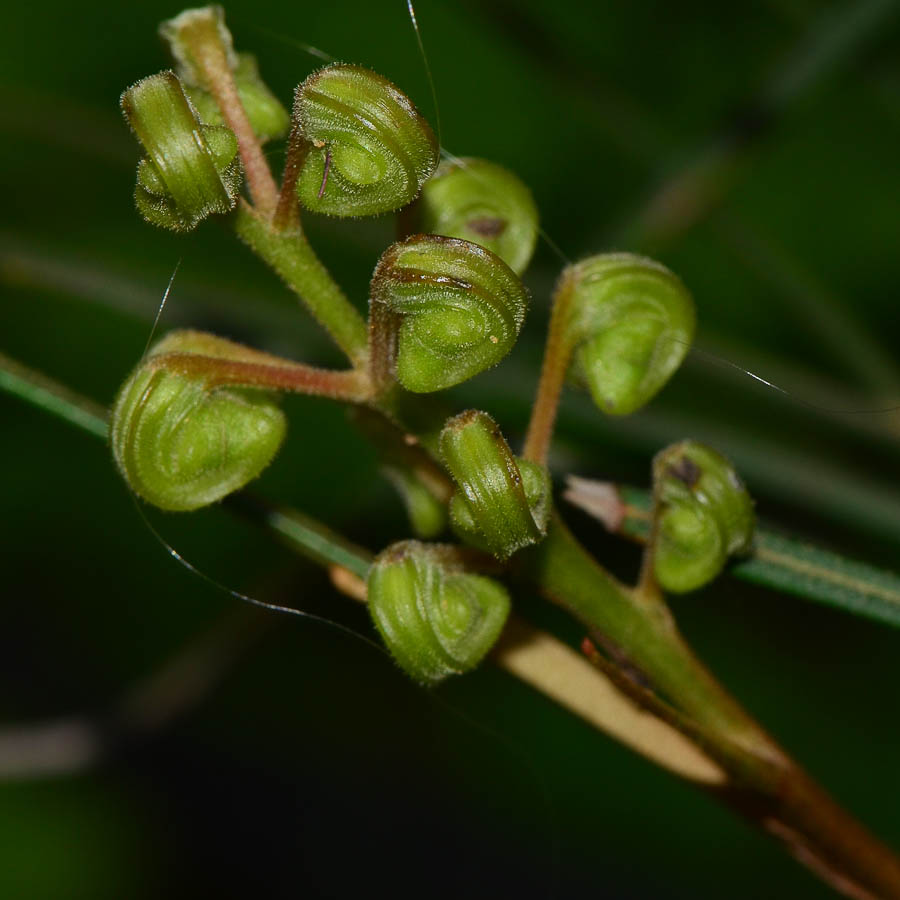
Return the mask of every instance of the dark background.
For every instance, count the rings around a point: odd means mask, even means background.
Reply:
[[[502,673],[487,668],[429,694],[406,683],[383,653],[337,628],[286,616],[261,618],[169,557],[137,510],[100,442],[5,395],[0,398],[0,718],[11,726],[86,714],[103,723],[127,690],[202,636],[229,656],[223,675],[172,721],[101,733],[112,753],[87,771],[0,783],[0,895],[11,898],[234,897],[346,897],[384,888],[394,896],[827,897],[830,893],[769,841],[703,796],[627,752]],[[612,248],[651,252],[680,274],[696,295],[700,347],[785,387],[788,398],[698,353],[647,410],[626,421],[603,420],[583,397],[567,397],[553,461],[555,471],[645,483],[649,459],[664,444],[688,436],[708,440],[736,460],[766,521],[871,562],[894,567],[900,539],[900,493],[896,477],[900,416],[833,413],[900,403],[898,201],[900,146],[900,20],[897,3],[766,0],[737,4],[637,2],[588,5],[546,0],[420,0],[417,11],[436,86],[444,145],[455,154],[481,155],[510,166],[533,188],[547,232],[568,259]],[[138,151],[118,114],[117,96],[129,83],[168,65],[154,29],[177,5],[51,2],[7,8],[0,38],[0,349],[106,404],[144,348],[160,297],[178,259],[182,262],[161,328],[188,323],[309,361],[336,365],[340,360],[280,284],[215,222],[181,238],[142,224],[130,200]],[[724,579],[706,591],[675,601],[678,622],[714,671],[838,797],[892,844],[900,848],[897,685],[900,635],[886,627]],[[226,12],[239,49],[257,52],[266,81],[284,98],[319,63],[299,42],[376,69],[403,87],[434,122],[433,102],[403,0],[279,3],[231,3]],[[257,489],[317,516],[375,551],[406,533],[399,505],[377,475],[375,459],[338,410],[318,400],[291,399],[291,437]],[[371,638],[365,614],[331,589],[322,575],[250,525],[215,509],[187,516],[146,515],[168,542],[213,579],[236,590],[319,613]],[[456,391],[455,402],[488,408],[514,438],[525,429],[558,258],[544,243],[527,278],[535,304],[521,342],[505,365]],[[386,218],[363,223],[309,222],[311,237],[342,283],[363,304],[368,274],[393,231]],[[571,517],[616,572],[634,574],[635,553]],[[197,672],[176,670],[156,698],[182,693]]]

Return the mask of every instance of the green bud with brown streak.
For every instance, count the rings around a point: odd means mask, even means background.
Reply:
[[[431,128],[406,95],[385,78],[358,65],[334,64],[315,72],[297,88],[293,114],[294,123],[305,141],[305,154],[297,181],[297,194],[303,206],[312,211],[335,216],[370,216],[399,209],[414,200],[438,163],[439,155],[438,144]]]
[[[751,547],[755,524],[753,501],[733,467],[721,454],[696,441],[685,441],[666,448],[656,456],[653,463],[654,493],[654,519],[651,549],[656,580],[667,591],[682,593],[702,587],[720,573],[730,555],[748,552]]]
[[[480,245],[490,250],[502,259],[519,275],[526,269],[534,251],[538,233],[538,212],[530,190],[515,174],[495,163],[475,158],[445,160],[426,183],[415,209],[416,230],[463,239]]]
[[[241,360],[245,351],[239,345],[194,331],[175,331],[166,336],[143,359],[121,388],[113,406],[110,431],[112,450],[119,471],[136,494],[161,509],[176,511],[192,510],[216,502],[258,476],[278,452],[286,431],[286,419],[267,391],[230,387],[210,388],[203,377],[180,374],[165,367],[167,358],[196,354],[205,358]]]
[[[519,549],[540,541],[545,533],[551,505],[549,474],[544,467],[515,457],[496,423],[487,413],[471,410],[449,419],[441,434],[439,445],[441,455],[458,488],[450,503],[451,520],[457,533],[469,543],[487,551],[503,561]]]
[[[518,277],[499,257],[482,247],[466,241],[434,235],[415,235],[390,247],[381,257],[371,281],[370,327],[373,356],[384,369],[376,374],[376,383],[394,375],[405,389],[418,393],[436,392],[464,381],[497,364],[512,348],[524,321],[529,296]]]
[[[147,222],[169,229],[183,231],[193,229],[202,220],[213,213],[226,213],[235,207],[242,177],[236,137],[227,127],[202,123],[175,73],[168,71],[145,78],[124,92],[120,100],[123,113],[147,155],[139,164],[135,197],[136,207]]]

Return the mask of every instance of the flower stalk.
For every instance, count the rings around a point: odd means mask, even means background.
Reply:
[[[328,332],[339,347],[357,367],[365,366],[368,356],[367,324],[321,262],[300,229],[292,230],[281,230],[264,216],[245,203],[239,203],[235,216],[235,228],[239,237],[278,274]]]
[[[187,353],[173,352],[155,356],[149,366],[153,369],[163,369],[171,373],[202,381],[208,390],[227,386],[253,388],[321,396],[350,403],[362,403],[371,397],[371,389],[366,373],[360,370],[332,371],[273,357],[268,354],[255,353],[242,360],[222,359],[191,352]]]

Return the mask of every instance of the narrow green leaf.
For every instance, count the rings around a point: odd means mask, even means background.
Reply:
[[[900,627],[900,575],[843,557],[835,553],[767,531],[760,531],[757,537],[756,546],[752,557],[735,565],[730,571],[739,578],[832,606]]]
[[[30,404],[75,425],[93,436],[106,440],[108,433],[107,412],[102,406],[87,398],[78,395],[44,375],[0,353],[0,391],[16,396]]]

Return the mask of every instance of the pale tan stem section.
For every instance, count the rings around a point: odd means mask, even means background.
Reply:
[[[530,625],[520,618],[512,616],[507,623],[500,641],[490,656],[494,663],[615,740],[671,772],[704,787],[725,787],[729,780],[725,771],[697,748],[690,740],[672,726],[641,708],[616,687],[610,679],[580,654],[551,635]],[[366,602],[366,584],[343,567],[331,566],[329,572],[332,582],[338,590],[355,600]]]
[[[330,565],[328,569],[329,578],[336,589],[351,599],[365,603],[367,599],[367,589],[366,582],[360,577],[343,566],[337,565]]]
[[[580,654],[552,636],[514,618],[508,623],[501,643],[492,655],[495,663],[609,736],[658,765],[684,778],[709,787],[722,787],[729,781],[726,772],[703,753],[686,737],[670,725],[638,706],[615,686],[612,681]]]

